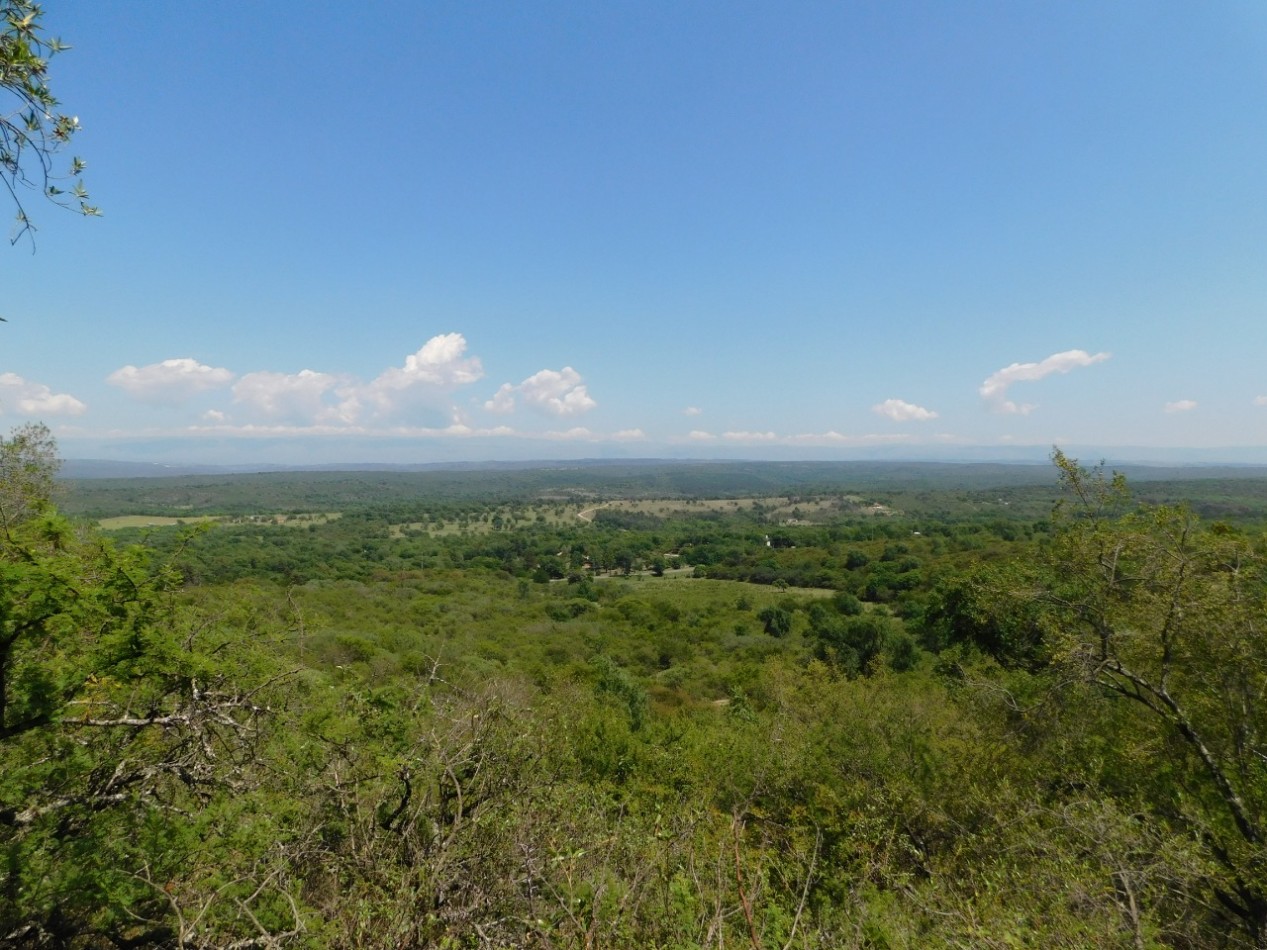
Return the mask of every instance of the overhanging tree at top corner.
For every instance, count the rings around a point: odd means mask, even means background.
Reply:
[[[29,193],[38,192],[51,201],[87,216],[99,216],[99,209],[91,204],[81,177],[85,164],[78,156],[61,166],[58,158],[80,128],[78,118],[60,111],[60,103],[51,91],[48,78],[48,61],[68,47],[43,29],[44,7],[31,0],[0,0],[0,177],[15,208],[16,218],[11,244],[35,230],[23,200]]]

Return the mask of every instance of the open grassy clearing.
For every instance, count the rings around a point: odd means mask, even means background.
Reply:
[[[336,520],[343,515],[339,512],[313,512],[292,514],[263,514],[233,517],[210,515],[194,515],[179,517],[141,514],[137,515],[125,515],[100,519],[97,525],[104,531],[151,527],[165,527],[212,522],[240,525],[279,525],[291,527],[304,527],[311,524],[323,524]]]
[[[103,530],[118,530],[130,528],[159,527],[194,524],[222,520],[213,516],[191,516],[184,518],[144,515],[125,515],[100,520],[97,525]]]
[[[662,576],[656,577],[648,570],[625,575],[615,572],[595,574],[593,579],[599,583],[612,580],[629,580],[640,588],[642,584],[652,585],[679,584],[683,581],[691,581],[696,585],[713,584],[715,589],[732,589],[741,594],[755,592],[766,598],[783,597],[830,598],[839,592],[828,588],[810,588],[789,586],[781,588],[745,581],[704,579],[694,577],[694,568],[667,569]],[[875,605],[863,605],[868,608]]]

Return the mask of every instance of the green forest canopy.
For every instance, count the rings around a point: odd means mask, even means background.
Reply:
[[[694,495],[665,467],[640,473],[493,473],[483,485],[377,474],[53,484],[54,449],[44,430],[20,429],[0,445],[0,847],[0,943],[17,946],[384,947],[573,945],[662,947],[1264,946],[1267,908],[1264,890],[1263,545],[1257,480],[1141,483],[1191,500],[1188,507],[1141,504],[1124,481],[1057,456],[1046,487],[892,483],[730,467]],[[217,524],[103,532],[72,512],[220,513]],[[1224,513],[1215,521],[1193,514],[1209,504]]]

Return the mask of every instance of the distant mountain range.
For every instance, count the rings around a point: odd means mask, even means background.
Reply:
[[[149,438],[108,440],[67,437],[59,440],[67,461],[65,475],[76,478],[129,477],[279,472],[345,471],[511,470],[571,466],[662,464],[669,462],[910,462],[1047,464],[1053,447],[1049,444],[968,445],[947,443],[850,445],[766,444],[760,446],[722,443],[694,444],[658,442],[624,443],[558,442],[543,444],[541,440],[483,437],[426,439],[395,437],[322,439],[267,437],[248,440],[210,436],[197,439]],[[1065,453],[1088,464],[1104,460],[1113,465],[1267,466],[1267,445],[1208,448],[1060,444]]]
[[[878,450],[859,457],[832,460],[788,458],[606,458],[479,461],[442,461],[419,463],[380,462],[308,464],[179,464],[100,459],[64,459],[60,475],[67,479],[148,478],[302,472],[484,472],[540,470],[563,470],[642,467],[656,468],[742,462],[775,464],[802,461],[921,466],[946,464],[1022,466],[1048,465],[1050,450],[1032,446],[961,448],[923,453]],[[1068,449],[1068,454],[1090,465],[1104,460],[1109,467],[1121,469],[1137,478],[1246,478],[1267,477],[1267,452],[1252,450],[1136,449],[1107,451],[1092,449]]]

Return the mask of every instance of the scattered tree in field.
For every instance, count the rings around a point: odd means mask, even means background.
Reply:
[[[758,618],[762,623],[767,634],[779,638],[786,636],[792,629],[792,616],[790,612],[780,606],[768,606],[758,611]]]

